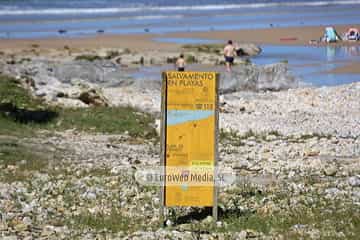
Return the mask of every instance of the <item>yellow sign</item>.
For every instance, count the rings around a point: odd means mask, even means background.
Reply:
[[[213,206],[215,190],[214,187],[214,168],[216,161],[216,143],[217,121],[217,74],[213,72],[165,72],[163,82],[163,108],[165,116],[163,120],[165,144],[163,151],[165,168],[165,176],[164,202],[165,206]],[[202,172],[192,171],[193,168],[200,169],[202,168],[207,169]],[[178,184],[172,184],[174,180],[180,179]]]

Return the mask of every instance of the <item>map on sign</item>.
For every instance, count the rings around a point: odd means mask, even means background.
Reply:
[[[165,184],[164,197],[166,206],[213,206],[214,196],[214,170],[216,153],[215,150],[216,142],[215,133],[217,129],[216,107],[217,101],[217,80],[216,73],[206,72],[166,72],[164,80],[165,110],[165,121],[166,125],[165,130],[165,175],[170,177],[178,175],[189,181],[204,181],[206,184],[200,184],[195,186],[185,181],[181,181],[176,185],[167,185],[165,180]],[[194,168],[204,167],[205,171],[196,174],[190,171]],[[183,170],[187,167],[190,170]],[[178,173],[173,169],[178,169]]]

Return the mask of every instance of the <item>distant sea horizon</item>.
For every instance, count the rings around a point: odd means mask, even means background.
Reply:
[[[108,33],[115,34],[161,33],[199,31],[228,30],[277,27],[306,26],[346,24],[360,24],[358,15],[360,11],[360,0],[330,0],[324,1],[298,0],[252,0],[185,0],[176,2],[168,0],[155,0],[151,1],[143,0],[43,0],[1,0],[0,5],[0,38],[14,39],[19,38],[79,37]]]

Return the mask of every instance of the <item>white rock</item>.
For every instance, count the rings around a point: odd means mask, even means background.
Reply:
[[[349,184],[353,187],[360,187],[360,177],[358,176],[352,176],[354,177],[350,177],[348,180]]]
[[[165,222],[166,226],[172,226],[172,224],[173,224],[171,220],[167,219],[169,220],[166,220],[166,224]]]

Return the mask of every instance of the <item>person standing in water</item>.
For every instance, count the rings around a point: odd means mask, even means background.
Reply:
[[[234,62],[234,58],[236,55],[236,49],[233,45],[232,39],[231,41],[230,39],[224,49],[224,53],[226,68],[228,72],[231,72],[231,66],[232,66]]]
[[[184,56],[185,55],[181,54],[180,55],[176,62],[177,71],[185,71],[185,67],[186,63],[185,62]]]

